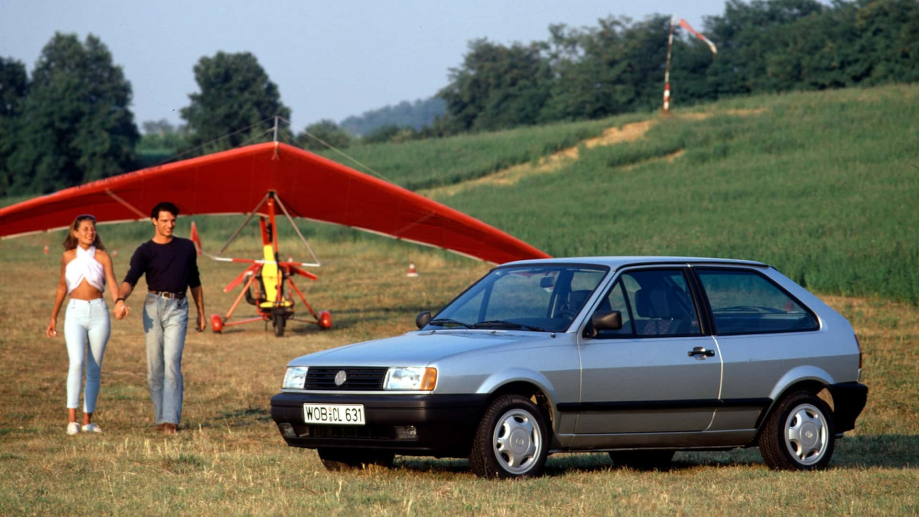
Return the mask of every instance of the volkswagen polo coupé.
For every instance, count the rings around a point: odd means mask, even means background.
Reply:
[[[860,383],[861,351],[852,327],[842,316],[771,266],[753,261],[666,257],[603,257],[519,261],[496,267],[433,316],[424,311],[416,320],[419,330],[400,336],[340,347],[300,357],[289,363],[281,392],[271,399],[272,416],[289,446],[315,448],[328,469],[346,469],[368,464],[391,464],[395,454],[469,458],[471,471],[483,477],[535,476],[542,473],[548,453],[607,450],[614,462],[644,467],[666,464],[677,450],[719,450],[757,446],[771,468],[808,470],[827,467],[833,453],[835,439],[852,429],[865,404],[868,388]]]

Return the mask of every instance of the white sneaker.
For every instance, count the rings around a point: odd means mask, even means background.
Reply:
[[[75,435],[79,433],[81,429],[79,424],[75,422],[69,422],[66,431],[67,435]]]
[[[83,425],[82,427],[82,431],[85,432],[102,433],[102,429],[94,423],[89,423],[91,424]]]

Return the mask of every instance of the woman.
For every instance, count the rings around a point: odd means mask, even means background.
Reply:
[[[100,433],[102,429],[91,421],[99,391],[101,367],[105,349],[110,333],[110,318],[103,297],[106,281],[111,286],[110,293],[115,305],[115,317],[120,320],[127,314],[128,310],[120,296],[119,287],[114,274],[112,260],[106,251],[96,231],[95,218],[91,215],[80,215],[74,220],[63,243],[62,270],[50,322],[45,333],[49,338],[57,335],[56,324],[58,314],[66,295],[70,295],[64,326],[65,337],[70,363],[67,381],[67,403],[69,420],[66,433],[73,436],[81,431]],[[77,422],[76,415],[80,395],[84,362],[86,366],[86,381],[84,399],[84,412],[82,429]]]

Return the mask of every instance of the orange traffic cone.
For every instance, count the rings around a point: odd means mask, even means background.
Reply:
[[[49,246],[47,245],[45,245],[43,249],[43,253],[46,254],[50,253],[49,252]]]
[[[419,276],[416,270],[416,268],[413,262],[410,262],[409,265],[408,272],[406,276],[409,277],[417,277]]]

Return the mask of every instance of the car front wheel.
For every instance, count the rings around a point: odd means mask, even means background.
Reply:
[[[832,412],[827,404],[815,395],[808,392],[796,392],[783,399],[767,421],[759,440],[760,449],[765,462],[769,467],[779,470],[816,470],[826,468],[834,451],[835,439],[835,430],[832,418]]]
[[[500,477],[507,478],[540,476],[543,472],[548,451],[546,419],[541,409],[530,400],[520,395],[503,395],[494,400],[485,412],[476,433],[469,461],[471,469],[478,476],[488,478]]]

